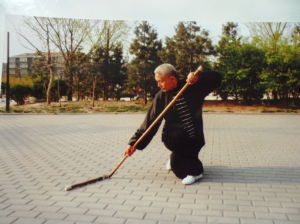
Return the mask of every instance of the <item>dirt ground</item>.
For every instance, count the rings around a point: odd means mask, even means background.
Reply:
[[[11,113],[52,113],[56,114],[63,113],[86,113],[109,112],[146,112],[152,102],[148,102],[145,106],[142,101],[132,101],[128,102],[122,101],[99,101],[95,102],[95,106],[93,108],[90,102],[81,102],[63,102],[60,107],[58,102],[54,102],[49,106],[45,103],[29,103],[20,106],[14,105],[11,106]],[[300,113],[300,108],[289,108],[281,106],[271,106],[255,105],[249,106],[238,104],[233,102],[211,101],[205,101],[203,108],[204,113],[205,112],[239,113]],[[5,113],[5,107],[0,107],[0,113]]]
[[[232,102],[212,101],[205,101],[203,108],[204,113],[205,112],[225,112],[246,113],[273,113],[277,112],[292,113],[300,113],[300,108],[289,108],[282,106],[272,106],[256,105],[246,106],[248,105],[243,105],[236,103]]]

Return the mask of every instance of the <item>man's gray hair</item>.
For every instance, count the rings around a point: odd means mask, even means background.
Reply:
[[[154,74],[159,74],[163,76],[172,75],[176,77],[177,77],[177,73],[175,67],[172,65],[167,63],[159,65],[154,71]]]

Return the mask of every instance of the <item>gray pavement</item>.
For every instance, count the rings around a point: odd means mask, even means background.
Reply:
[[[183,186],[173,173],[169,173],[163,168],[169,154],[161,142],[160,132],[144,151],[136,153],[125,162],[114,176],[110,179],[68,192],[64,191],[65,186],[109,173],[119,161],[129,138],[143,120],[144,114],[99,114],[95,115],[0,115],[0,224],[70,224],[99,223],[130,224],[213,223],[248,224],[252,223],[267,224],[300,224],[300,115],[268,114],[204,114],[206,145],[199,155],[205,167],[204,179],[191,186]]]

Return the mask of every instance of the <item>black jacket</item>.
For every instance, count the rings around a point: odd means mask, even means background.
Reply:
[[[163,129],[162,140],[167,148],[171,149],[179,145],[184,144],[191,147],[201,148],[205,144],[203,131],[202,112],[202,107],[204,99],[207,95],[219,86],[221,82],[221,75],[216,72],[208,71],[200,73],[200,78],[197,83],[188,87],[185,91],[164,116],[165,124]],[[152,104],[148,111],[144,121],[129,141],[129,145],[133,145],[143,133],[152,123],[184,85],[186,81],[179,81],[176,89],[167,92],[159,91],[155,96]],[[156,133],[161,123],[160,120],[137,146],[137,149],[142,150],[148,145],[153,137]]]

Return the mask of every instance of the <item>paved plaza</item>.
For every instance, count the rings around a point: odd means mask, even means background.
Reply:
[[[138,151],[126,161],[111,179],[103,181],[67,192],[64,191],[65,186],[108,174],[121,159],[128,140],[144,118],[144,114],[104,114],[85,115],[0,115],[0,224],[117,224],[168,224],[175,223],[186,224],[190,223],[233,224],[300,224],[300,115],[286,114],[221,114],[208,113],[204,114],[206,144],[199,155],[205,167],[204,179],[191,186],[184,186],[173,174],[166,171],[164,166],[170,153],[166,150],[161,142],[161,128],[145,151]]]

